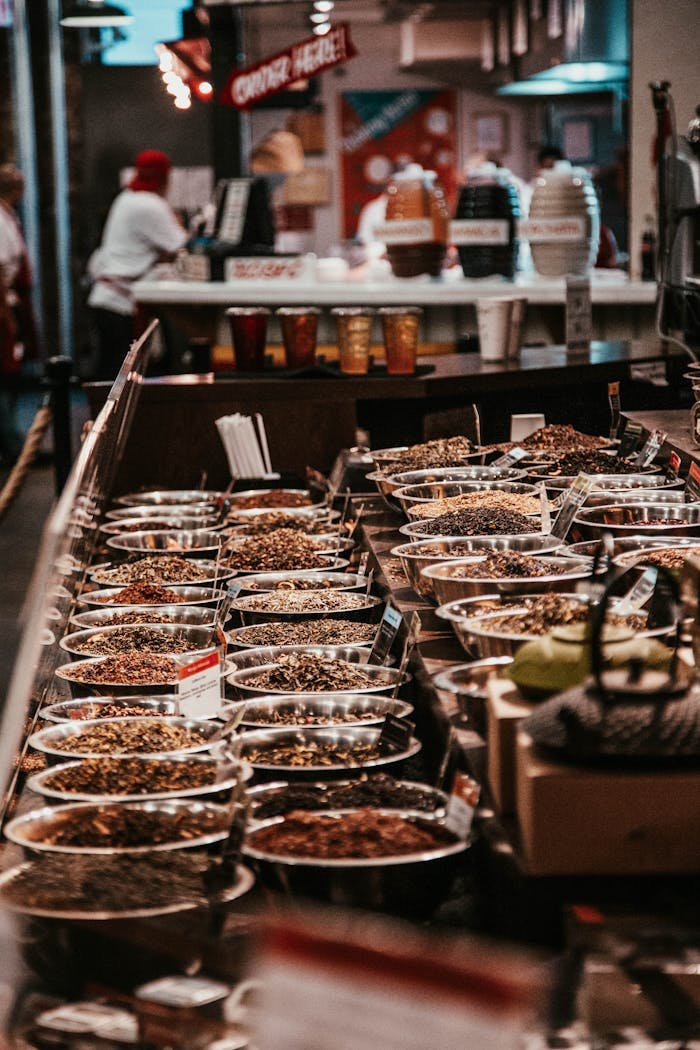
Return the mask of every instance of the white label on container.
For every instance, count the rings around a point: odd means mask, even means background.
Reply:
[[[250,280],[267,280],[271,279],[290,280],[303,280],[309,276],[309,267],[303,255],[291,258],[259,257],[233,257],[225,260],[224,273],[225,281]]]
[[[216,650],[187,664],[180,669],[178,676],[178,712],[180,716],[191,718],[216,718],[221,712],[221,691],[220,652]]]
[[[585,222],[583,218],[578,216],[548,218],[520,220],[517,227],[519,236],[527,239],[532,243],[577,243],[585,240],[586,236]]]
[[[375,226],[374,231],[375,239],[390,245],[395,245],[425,243],[431,243],[436,239],[433,230],[433,222],[429,219],[412,219],[410,220],[388,220]]]
[[[508,220],[461,219],[452,221],[449,225],[449,241],[456,245],[505,245],[509,243],[509,224]]]

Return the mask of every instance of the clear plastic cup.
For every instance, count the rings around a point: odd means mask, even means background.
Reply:
[[[270,310],[264,307],[233,307],[226,310],[226,315],[229,320],[231,335],[235,358],[236,371],[249,372],[258,372],[264,369],[267,327]]]
[[[336,320],[340,365],[341,372],[354,375],[367,374],[369,367],[371,334],[373,309],[362,307],[337,307],[332,309],[331,314]]]
[[[285,351],[286,367],[291,370],[304,368],[315,365],[318,319],[321,311],[315,307],[283,307],[276,310],[276,315],[279,319]]]
[[[418,307],[384,307],[379,309],[378,313],[381,318],[387,370],[388,374],[414,374],[416,367],[420,321],[423,311]]]

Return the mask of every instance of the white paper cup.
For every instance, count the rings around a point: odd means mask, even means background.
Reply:
[[[511,330],[511,318],[513,303],[512,298],[486,298],[476,300],[477,321],[481,358],[486,361],[501,361],[507,359],[510,342]]]
[[[545,426],[545,416],[542,414],[511,414],[510,435],[510,441],[515,442],[521,441],[537,430]]]

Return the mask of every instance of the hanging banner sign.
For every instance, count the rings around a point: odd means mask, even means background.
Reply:
[[[285,89],[298,80],[308,78],[344,62],[358,54],[350,38],[350,27],[346,22],[335,26],[324,36],[311,36],[254,66],[232,72],[220,96],[220,102],[241,109],[245,109],[266,97]]]

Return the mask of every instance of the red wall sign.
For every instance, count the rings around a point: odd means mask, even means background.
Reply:
[[[220,96],[220,102],[237,108],[244,109],[270,95],[285,89],[298,80],[308,78],[354,57],[357,52],[351,40],[349,24],[343,23],[334,26],[325,36],[312,36],[246,70],[233,70]]]

